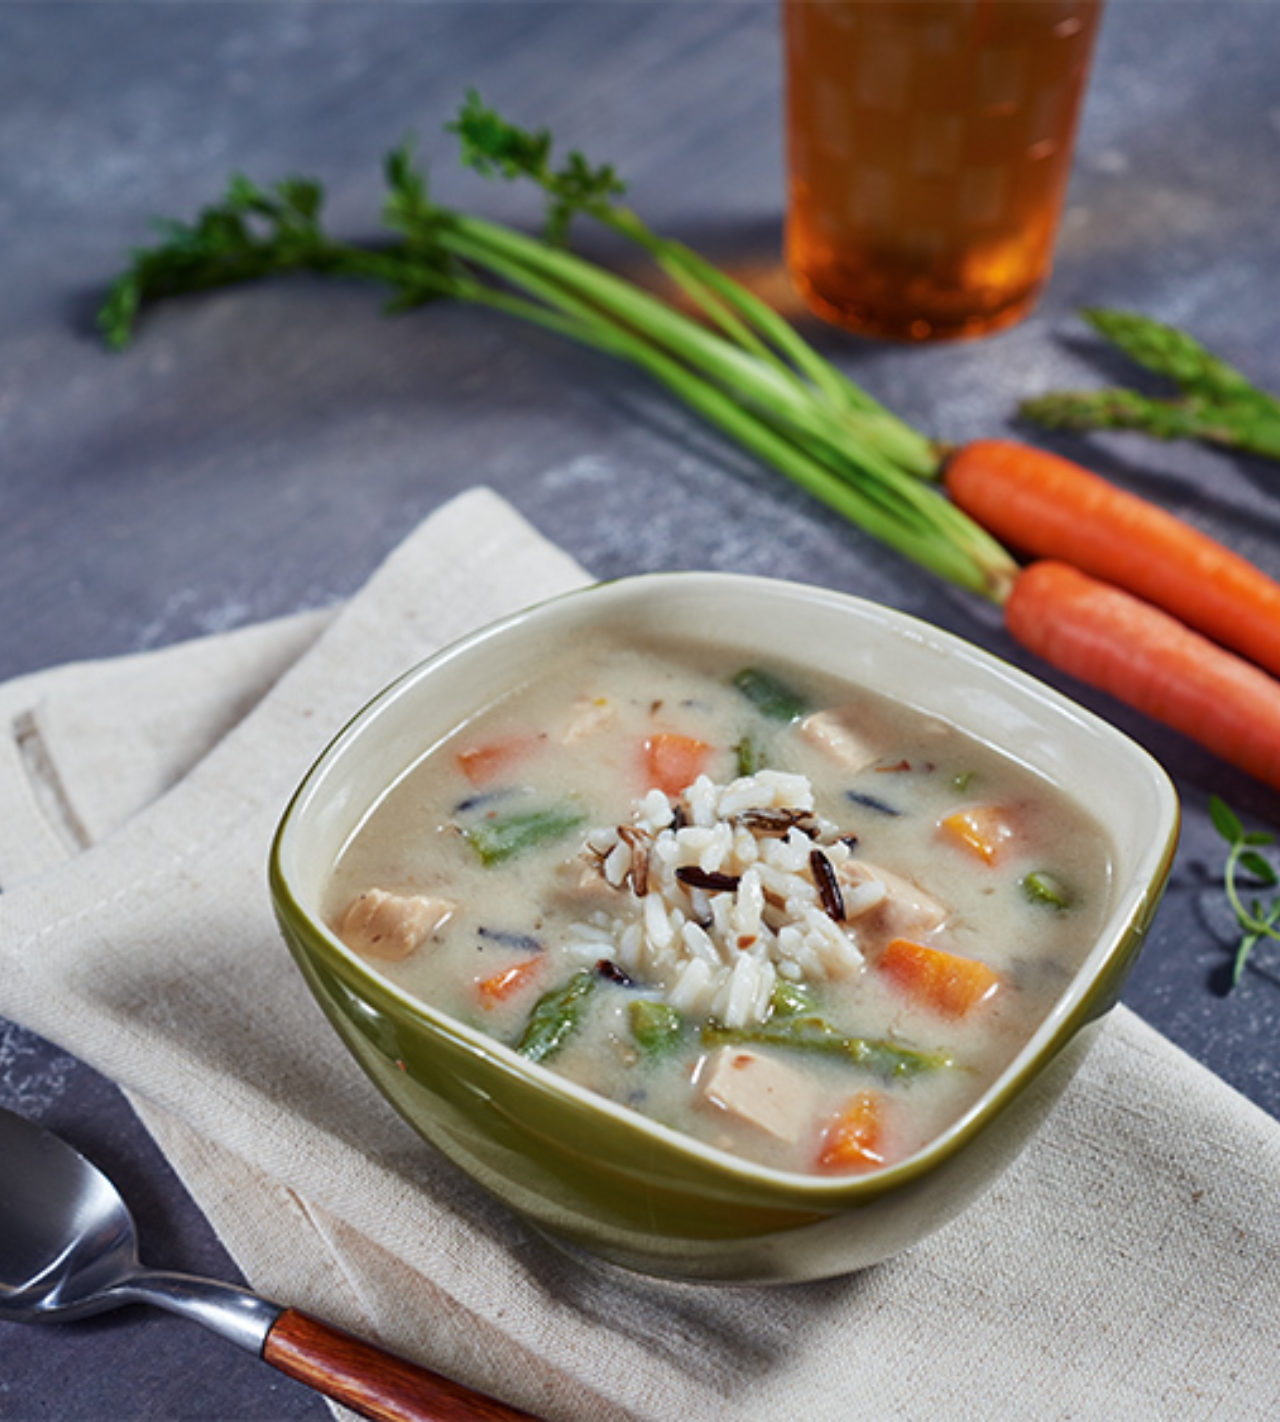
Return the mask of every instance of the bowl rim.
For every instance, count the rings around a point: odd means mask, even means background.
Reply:
[[[610,1116],[626,1127],[654,1137],[718,1175],[757,1186],[815,1208],[864,1204],[924,1177],[979,1136],[1041,1074],[1044,1067],[1093,1019],[1102,1017],[1114,1003],[1097,1001],[1126,954],[1138,925],[1155,909],[1173,860],[1180,826],[1179,798],[1166,771],[1146,749],[1102,717],[998,655],[920,617],[864,597],[797,581],[730,572],[669,570],[601,580],[543,599],[467,632],[407,668],[368,699],[327,742],[291,795],[273,835],[268,858],[268,885],[277,914],[321,952],[341,961],[358,979],[422,1025],[574,1105]],[[1113,909],[1096,942],[1056,1002],[995,1079],[960,1115],[916,1152],[884,1167],[855,1175],[802,1173],[762,1165],[705,1143],[575,1083],[407,991],[353,951],[319,917],[301,904],[285,866],[290,841],[336,764],[368,735],[389,707],[443,667],[569,604],[609,596],[640,596],[655,583],[716,587],[845,607],[942,654],[955,656],[1046,706],[1062,721],[1117,744],[1146,778],[1161,810],[1151,845]],[[970,726],[963,731],[983,740]]]

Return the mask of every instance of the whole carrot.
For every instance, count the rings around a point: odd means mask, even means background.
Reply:
[[[982,440],[963,446],[947,461],[945,487],[955,503],[1001,542],[1031,557],[1059,559],[1145,599],[1280,676],[1280,585],[1239,555],[1164,510],[1122,490],[1066,459],[1010,441]]]
[[[1004,608],[1005,626],[1019,643],[1062,671],[1186,735],[1221,758],[1276,789],[1280,789],[1280,684],[1255,666],[1228,652],[1160,609],[1061,562],[1047,560],[1030,564],[1018,577]]]

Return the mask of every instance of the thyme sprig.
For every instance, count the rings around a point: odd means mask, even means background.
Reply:
[[[1162,399],[1122,387],[1053,392],[1023,402],[1018,409],[1024,417],[1049,428],[1078,430],[1131,429],[1162,440],[1192,438],[1280,460],[1280,402],[1184,332],[1139,314],[1091,307],[1081,314],[1100,334],[1137,363],[1172,382],[1180,393]]]
[[[1271,863],[1259,850],[1275,843],[1275,835],[1265,831],[1246,831],[1236,813],[1217,796],[1210,796],[1209,813],[1213,826],[1230,847],[1223,872],[1225,893],[1242,933],[1234,952],[1231,983],[1233,987],[1238,984],[1253,948],[1264,938],[1280,941],[1280,894],[1268,904],[1253,896],[1247,908],[1242,898],[1239,876],[1243,873],[1251,877],[1255,888],[1270,888],[1280,884],[1280,877]]]

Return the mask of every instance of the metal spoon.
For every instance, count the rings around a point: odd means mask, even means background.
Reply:
[[[287,1308],[230,1285],[183,1274],[149,1269],[139,1264],[134,1223],[117,1189],[96,1167],[56,1135],[0,1107],[0,1321],[53,1322],[73,1320],[126,1304],[145,1302],[192,1319],[293,1377],[365,1416],[387,1422],[451,1422],[461,1418],[516,1419],[530,1416],[398,1357],[294,1309]]]

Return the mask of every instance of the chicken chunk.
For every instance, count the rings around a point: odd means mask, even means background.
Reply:
[[[389,960],[402,960],[415,951],[455,912],[456,905],[446,899],[427,895],[404,896],[373,888],[361,894],[349,905],[338,926],[338,933],[347,946],[364,956]]]
[[[858,889],[873,882],[883,885],[884,896],[868,904],[867,913],[876,915],[877,922],[889,935],[909,937],[930,932],[942,926],[948,915],[947,907],[912,880],[868,861],[850,858],[836,870],[838,880],[852,891],[846,895],[846,907],[859,901]]]
[[[610,699],[602,696],[593,697],[585,696],[576,697],[570,719],[561,738],[563,744],[572,745],[609,727],[616,718],[616,707]]]
[[[818,1107],[818,1090],[808,1078],[790,1066],[744,1047],[724,1046],[718,1048],[705,1059],[698,1074],[697,1089],[699,1101],[716,1108],[782,1142],[795,1143],[803,1135]]]
[[[614,887],[604,876],[600,864],[593,858],[581,854],[567,861],[556,869],[555,896],[558,901],[584,917],[598,911],[617,913],[622,905],[623,888]]]
[[[855,773],[872,765],[879,757],[879,752],[868,737],[851,726],[845,716],[838,710],[825,710],[808,715],[799,724],[798,729],[800,736],[815,748],[824,753],[846,772]]]

